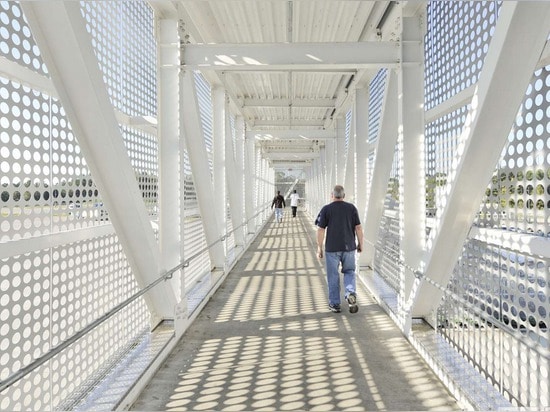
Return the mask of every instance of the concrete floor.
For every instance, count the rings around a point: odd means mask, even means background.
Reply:
[[[334,314],[328,310],[326,283],[323,265],[315,256],[315,227],[310,217],[299,211],[297,219],[290,217],[290,211],[286,209],[283,223],[270,222],[228,276],[226,280],[191,326],[133,406],[131,410],[146,411],[292,411],[300,410],[333,411],[396,411],[461,410],[457,403],[384,312],[360,284],[358,293],[359,312],[351,315],[344,304],[342,313]]]

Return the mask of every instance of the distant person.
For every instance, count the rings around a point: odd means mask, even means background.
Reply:
[[[292,211],[292,217],[296,217],[299,200],[300,198],[295,189],[292,194],[290,196],[290,204]]]
[[[340,280],[338,269],[341,263],[345,290],[345,298],[349,305],[349,311],[354,314],[358,311],[356,291],[356,251],[361,253],[363,246],[363,232],[357,209],[353,204],[344,201],[345,194],[344,189],[341,185],[336,185],[331,194],[332,202],[324,206],[319,213],[317,225],[317,254],[320,260],[325,255],[328,288],[329,308],[334,313],[341,312],[340,299]],[[323,244],[326,248],[323,254]]]
[[[271,208],[272,210],[274,206],[275,208],[275,218],[278,223],[281,223],[283,218],[283,208],[286,207],[285,201],[283,196],[280,193],[280,191],[277,191],[277,195],[274,197],[272,203]]]

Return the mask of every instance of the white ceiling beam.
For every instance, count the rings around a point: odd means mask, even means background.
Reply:
[[[284,160],[286,161],[272,161],[271,164],[274,168],[292,168],[299,169],[304,167],[308,167],[312,164],[312,160],[294,161]]]
[[[422,45],[415,42],[404,42],[401,50],[399,42],[379,41],[370,42],[292,43],[204,44],[189,44],[184,46],[183,59],[183,67],[187,69],[225,71],[236,70],[262,71],[277,70],[306,71],[314,69],[358,69],[388,67],[393,67],[411,62],[416,62],[415,57]]]
[[[319,152],[305,152],[303,153],[263,153],[264,157],[273,160],[279,160],[286,161],[299,160],[301,161],[306,160],[310,160],[315,159],[320,157]]]
[[[296,146],[288,144],[283,144],[279,145],[275,144],[271,144],[271,142],[263,142],[262,147],[264,153],[310,153],[314,151],[319,151],[319,147],[315,145],[303,146]]]
[[[271,141],[267,141],[262,144],[265,146],[272,146],[291,145],[294,147],[305,146],[310,147],[316,144],[318,141],[317,139],[313,140],[309,139],[299,139],[301,140],[293,139],[276,139],[278,140]]]
[[[298,158],[300,159],[308,157],[312,154],[317,153],[318,155],[319,151],[317,150],[311,150],[311,148],[302,148],[301,150],[297,150],[287,149],[288,150],[282,149],[265,149],[261,152],[267,157],[273,158],[276,157],[282,157],[285,159],[292,157]]]
[[[276,154],[297,155],[307,153],[319,152],[319,147],[307,146],[309,147],[302,146],[297,148],[292,146],[263,146],[263,153],[268,154]]]
[[[354,74],[358,71],[354,69],[343,69],[321,68],[317,68],[313,67],[307,70],[308,74],[338,75],[350,75]],[[222,71],[224,75],[236,74],[243,75],[247,74],[252,74],[255,72],[250,70],[245,68],[246,69],[233,69],[229,71]],[[274,69],[273,70],[269,70],[269,74],[287,74],[293,70],[283,69],[278,70]]]
[[[324,123],[324,120],[317,120],[295,119],[283,119],[279,120],[259,119],[254,119],[252,122],[254,127],[277,126],[277,127],[284,126],[302,126],[319,127],[323,127]]]
[[[336,139],[337,135],[335,130],[307,130],[288,129],[284,130],[266,130],[246,131],[246,139],[268,140],[283,139],[310,140],[315,140]]]
[[[337,99],[284,99],[280,98],[266,99],[259,99],[247,98],[241,101],[242,107],[248,108],[257,107],[273,108],[280,107],[288,107],[311,108],[325,108],[334,107]]]

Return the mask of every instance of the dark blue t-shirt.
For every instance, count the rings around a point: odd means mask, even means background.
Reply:
[[[357,209],[353,204],[343,201],[335,201],[326,205],[321,209],[317,225],[322,228],[325,228],[327,232],[326,234],[325,247],[326,252],[333,252],[352,251],[356,249],[356,239],[355,226],[360,225],[360,221]]]

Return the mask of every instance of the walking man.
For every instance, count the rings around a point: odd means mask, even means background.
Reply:
[[[275,218],[278,223],[281,223],[283,218],[283,208],[286,207],[285,201],[283,196],[280,193],[280,191],[277,191],[277,195],[274,197],[272,203],[271,208],[272,210],[275,205]]]
[[[292,194],[290,196],[290,204],[292,211],[292,217],[296,217],[298,204],[299,202],[299,195],[298,195],[296,190],[294,190]]]
[[[353,204],[344,201],[345,194],[344,189],[341,185],[336,185],[331,193],[332,201],[321,209],[317,225],[317,254],[319,259],[325,258],[328,288],[329,308],[334,313],[341,312],[340,280],[338,269],[341,263],[345,292],[345,298],[349,305],[349,311],[354,314],[358,311],[356,291],[356,251],[361,253],[363,246],[363,232],[357,209]],[[325,252],[322,251],[325,246]]]

